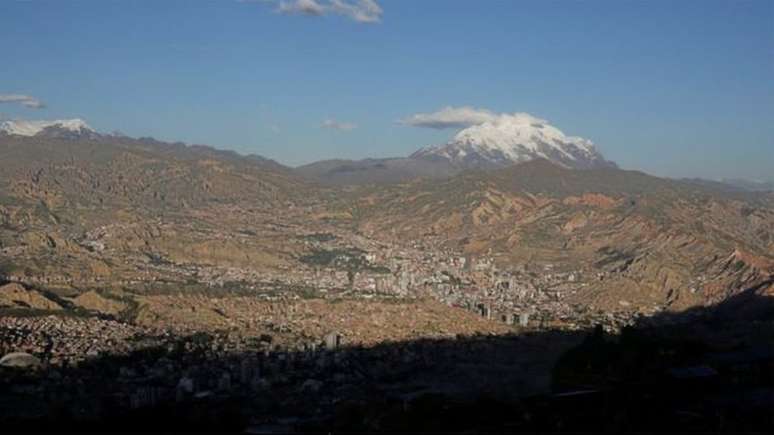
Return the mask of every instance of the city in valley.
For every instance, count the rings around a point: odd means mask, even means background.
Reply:
[[[134,2],[120,16],[96,0],[68,6],[0,1],[0,41],[10,41],[0,80],[0,423],[11,431],[208,431],[262,433],[313,432],[766,432],[774,428],[774,191],[769,63],[742,56],[750,46],[770,53],[773,10],[769,2],[724,3],[678,8],[655,2],[646,11],[666,38],[638,26],[641,5],[600,2],[540,6],[519,2],[388,2],[373,0],[298,0],[170,3]],[[572,71],[573,81],[542,74]]]

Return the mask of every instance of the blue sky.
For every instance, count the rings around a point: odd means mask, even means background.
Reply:
[[[10,102],[0,104],[0,112],[6,118],[47,119],[81,117],[99,130],[207,144],[265,156],[293,165],[334,157],[354,158],[407,155],[422,146],[446,142],[455,131],[412,127],[396,122],[418,112],[432,112],[447,106],[469,106],[499,112],[526,112],[548,120],[567,134],[589,138],[609,158],[626,167],[666,176],[774,178],[774,3],[770,1],[622,1],[376,0],[382,13],[363,16],[331,5],[330,0],[314,0],[327,8],[312,14],[278,12],[279,3],[270,0],[148,1],[114,0],[0,0],[0,95],[28,95],[46,104],[41,110]],[[349,128],[322,128],[327,119],[330,125]]]

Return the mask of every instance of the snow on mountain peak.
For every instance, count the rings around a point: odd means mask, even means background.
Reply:
[[[10,135],[29,136],[34,136],[39,134],[45,130],[50,128],[54,128],[77,134],[94,133],[95,131],[86,122],[81,119],[75,119],[47,121],[43,120],[31,121],[33,120],[11,120],[0,122],[0,132],[4,132]]]
[[[583,138],[567,136],[560,130],[544,120],[527,113],[496,114],[490,112],[484,121],[460,130],[447,144],[423,148],[415,153],[411,157],[444,159],[461,166],[480,167],[503,166],[535,159],[542,158],[565,167],[586,168],[612,165],[598,153],[591,141]]]

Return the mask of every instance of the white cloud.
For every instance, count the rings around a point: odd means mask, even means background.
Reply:
[[[497,115],[489,110],[472,108],[468,106],[458,107],[447,106],[437,111],[429,113],[418,113],[410,116],[400,121],[401,123],[417,127],[422,127],[439,129],[454,128],[463,128],[484,123],[496,119]]]
[[[326,119],[321,126],[323,128],[333,129],[341,131],[349,131],[354,129],[358,126],[356,124],[347,122],[339,122],[332,119]]]
[[[237,0],[244,3],[263,2],[276,4],[276,11],[283,14],[295,15],[322,16],[332,14],[346,17],[360,23],[379,23],[383,14],[383,10],[376,0],[257,0]]]
[[[38,99],[34,97],[26,95],[14,94],[0,94],[0,103],[17,103],[25,107],[35,109],[41,109],[47,107],[44,103]]]
[[[277,8],[277,12],[288,14],[298,14],[316,16],[320,16],[324,14],[326,9],[323,5],[317,2],[317,0],[293,0],[291,1],[280,1]]]
[[[381,7],[377,4],[375,0],[358,0],[357,2],[349,3],[342,0],[331,0],[330,9],[336,13],[346,16],[360,23],[376,23],[380,22],[383,11]]]
[[[447,106],[435,112],[414,114],[398,122],[403,124],[418,127],[441,129],[453,128],[458,129],[486,123],[496,123],[504,121],[514,121],[538,124],[545,124],[547,121],[533,116],[527,113],[518,112],[514,113],[496,113],[486,109],[479,109],[468,106],[455,107],[451,106]]]

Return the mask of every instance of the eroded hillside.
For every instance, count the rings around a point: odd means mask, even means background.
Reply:
[[[534,264],[567,270],[577,270],[583,278],[584,288],[571,296],[579,301],[607,309],[619,309],[633,305],[667,305],[676,308],[717,302],[732,294],[770,281],[774,268],[774,212],[771,196],[720,192],[685,183],[651,177],[641,173],[614,169],[580,171],[566,170],[543,161],[536,161],[493,172],[470,172],[449,180],[421,181],[366,191],[355,209],[363,232],[377,238],[427,241],[432,245],[475,256],[492,255],[503,268]]]

